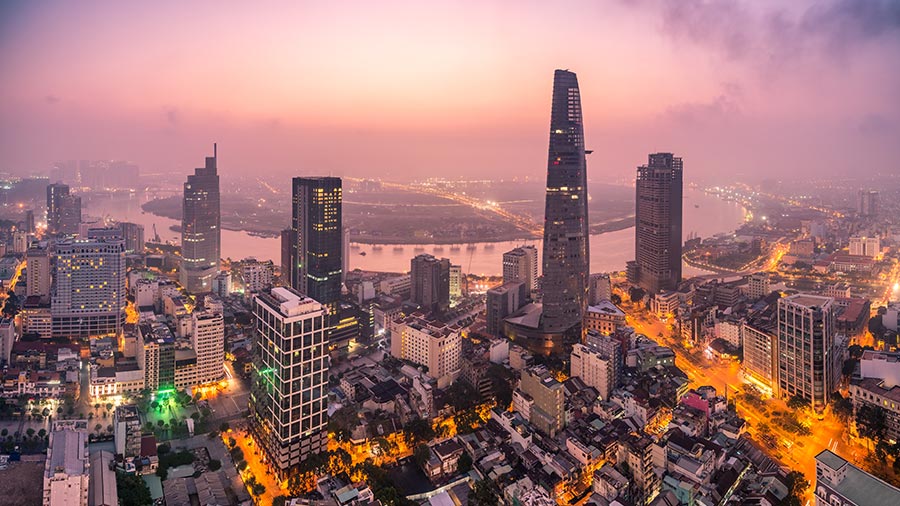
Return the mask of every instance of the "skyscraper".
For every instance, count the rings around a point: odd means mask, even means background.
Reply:
[[[51,266],[49,248],[44,248],[37,247],[28,249],[26,256],[26,284],[27,288],[26,293],[27,296],[32,296],[49,297],[51,288]]]
[[[543,305],[542,318],[544,331],[561,332],[580,324],[588,297],[589,249],[586,166],[580,94],[576,74],[563,70],[555,70],[550,130],[543,246]]]
[[[257,441],[281,478],[288,469],[299,464],[311,454],[326,450],[326,446],[328,359],[325,349],[329,333],[329,312],[322,304],[287,287],[276,287],[269,293],[263,293],[254,298],[253,308],[256,324],[256,329],[250,399],[250,425]]]
[[[292,250],[296,242],[296,237],[292,228],[282,229],[280,236],[281,242],[281,258],[280,273],[281,283],[285,285],[290,285],[291,281]]]
[[[878,202],[879,192],[874,190],[859,190],[858,195],[857,211],[860,216],[873,217],[878,214]]]
[[[649,164],[637,168],[636,188],[635,249],[636,284],[653,294],[663,290],[674,290],[681,281],[682,265],[682,213],[683,167],[682,159],[670,153],[658,153],[649,155]]]
[[[778,300],[777,390],[784,399],[796,396],[803,398],[817,411],[821,411],[825,406],[841,375],[841,366],[836,364],[838,348],[835,344],[835,317],[832,298],[813,295],[798,294]]]
[[[450,259],[443,258],[439,260],[430,254],[420,254],[412,259],[410,275],[411,281],[411,291],[410,300],[420,306],[425,310],[440,312],[445,311],[449,308],[450,286]]]
[[[221,246],[221,223],[219,177],[217,173],[217,149],[214,143],[214,157],[206,157],[204,167],[195,169],[195,174],[189,176],[184,184],[183,203],[181,284],[190,292],[200,293],[211,290],[213,277],[217,274],[220,268]]]
[[[125,321],[125,290],[126,268],[123,240],[96,239],[92,240],[69,240],[56,244],[56,274],[51,304],[53,336],[68,337],[85,337],[119,333]]]
[[[340,299],[343,261],[342,184],[340,177],[294,177],[293,181],[292,224],[294,242],[291,252],[291,286],[298,292],[309,297],[326,306],[330,313],[336,313]]]
[[[503,282],[507,283],[515,281],[523,281],[526,285],[526,289],[530,292],[537,290],[538,266],[538,258],[537,249],[533,246],[528,245],[515,248],[503,254]]]
[[[47,220],[47,230],[50,235],[59,233],[60,210],[59,207],[61,198],[69,195],[69,186],[61,183],[55,183],[47,186],[46,192]]]

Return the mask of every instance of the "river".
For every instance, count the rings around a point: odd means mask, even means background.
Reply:
[[[429,253],[450,259],[452,263],[462,265],[464,272],[482,275],[498,275],[502,273],[502,254],[518,245],[529,244],[537,246],[540,253],[540,239],[490,243],[478,243],[467,245],[382,245],[352,244],[350,251],[350,269],[392,272],[408,271],[410,258],[420,253]],[[734,231],[744,220],[746,212],[738,203],[723,200],[695,189],[685,188],[683,233],[685,239],[692,232],[704,237]],[[142,212],[140,206],[147,198],[135,195],[131,198],[92,199],[84,206],[86,215],[112,218],[144,225],[146,240],[152,240],[154,223],[162,240],[180,240],[180,234],[173,232],[169,226],[180,224],[174,220]],[[634,227],[621,230],[592,235],[590,240],[591,272],[606,272],[624,269],[626,262],[634,257]],[[243,232],[222,230],[222,256],[228,258],[239,259],[251,256],[261,260],[271,259],[280,263],[280,239],[256,237]],[[708,272],[684,265],[683,272],[685,276],[704,274]]]

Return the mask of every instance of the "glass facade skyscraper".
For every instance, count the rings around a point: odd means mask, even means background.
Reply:
[[[219,177],[217,173],[217,150],[214,144],[214,157],[206,157],[204,167],[195,169],[195,175],[189,175],[184,185],[182,232],[182,254],[181,283],[190,292],[199,293],[211,291],[213,279],[220,269],[221,245],[221,222]]]
[[[342,183],[339,177],[294,177],[293,181],[292,226],[294,242],[291,249],[291,274],[290,283],[292,288],[326,306],[331,314],[335,314],[338,308],[341,292],[343,263],[342,204]]]
[[[543,295],[542,328],[548,332],[561,332],[581,323],[588,295],[589,249],[586,167],[582,114],[579,89],[576,74],[565,70],[556,70],[554,78],[550,133],[543,248]]]

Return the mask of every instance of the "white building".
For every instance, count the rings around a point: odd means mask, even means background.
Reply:
[[[459,373],[461,348],[461,335],[459,329],[437,321],[429,320],[421,314],[417,313],[395,321],[391,337],[391,355],[397,358],[407,360],[426,367],[428,375],[438,380],[438,388],[443,388],[450,384]]]
[[[532,246],[520,246],[503,254],[503,282],[507,283],[515,281],[520,281],[525,282],[527,291],[532,292],[537,289],[538,267],[538,255],[536,247]]]
[[[253,292],[258,292],[272,287],[274,280],[274,266],[273,261],[261,262],[253,258],[248,258],[241,261],[238,266],[238,272],[239,284],[244,293]]]
[[[199,384],[213,383],[221,380],[225,376],[224,363],[224,335],[225,331],[224,324],[224,319],[221,313],[211,311],[193,312],[193,322],[192,343],[197,359],[196,364]]]
[[[389,295],[404,298],[408,298],[411,291],[411,276],[407,274],[386,279],[381,281],[379,287],[381,292]]]
[[[651,311],[655,313],[658,317],[663,318],[671,316],[676,314],[680,305],[680,300],[678,292],[670,291],[661,291],[653,296],[650,301],[650,305]]]
[[[46,248],[30,248],[26,254],[26,281],[27,287],[26,296],[32,296],[49,297],[51,292],[51,264],[49,250]]]
[[[746,296],[752,300],[759,299],[766,296],[771,292],[769,276],[768,273],[760,272],[751,275],[748,279],[748,284],[746,290]]]
[[[744,319],[723,319],[725,320],[720,320],[715,323],[715,334],[717,338],[724,340],[736,348],[741,346],[743,339],[743,329]]]
[[[11,355],[11,350],[16,337],[15,324],[12,319],[4,318],[0,322],[0,366],[4,365],[8,365]]]
[[[461,297],[462,293],[462,272],[461,265],[450,265],[450,298],[457,298]]]
[[[84,420],[55,422],[53,430],[50,434],[48,453],[43,478],[43,506],[88,506],[89,475],[88,452],[88,422]]]
[[[850,255],[872,257],[870,258],[875,258],[880,254],[881,250],[880,237],[855,236],[850,238],[849,251]]]
[[[583,380],[585,384],[596,389],[603,400],[608,399],[611,392],[615,387],[615,371],[614,358],[602,353],[599,349],[577,342],[573,347],[570,357],[570,374]]]
[[[603,299],[597,303],[588,306],[583,319],[583,326],[584,330],[595,330],[606,335],[610,335],[620,328],[626,325],[626,314],[608,299]]]

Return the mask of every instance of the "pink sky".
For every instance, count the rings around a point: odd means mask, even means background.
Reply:
[[[3,2],[0,16],[0,171],[45,171],[55,159],[127,158],[140,163],[143,172],[186,170],[199,165],[217,140],[223,174],[253,171],[277,174],[324,173],[395,178],[438,176],[544,177],[553,68],[568,68],[578,73],[582,91],[591,180],[624,179],[653,151],[669,150],[683,155],[689,180],[803,173],[898,172],[900,155],[900,9],[897,2],[790,2],[788,10],[775,1],[623,0],[600,2],[162,2]]]

